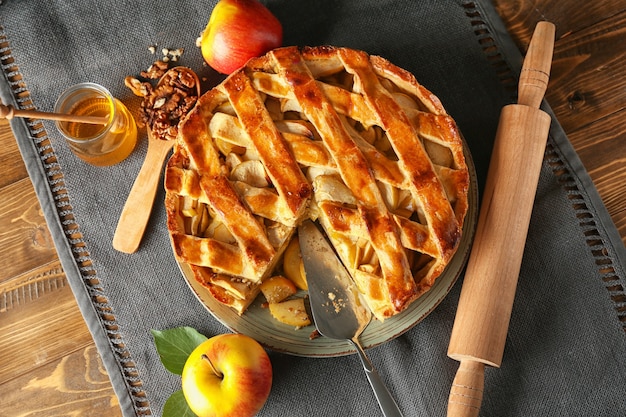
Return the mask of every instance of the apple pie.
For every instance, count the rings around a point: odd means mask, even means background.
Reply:
[[[380,57],[352,49],[326,47],[282,47],[250,61],[200,98],[194,110],[181,122],[177,142],[166,169],[166,206],[171,242],[177,259],[191,266],[195,276],[216,299],[242,314],[259,293],[261,284],[270,277],[281,273],[283,252],[295,235],[297,226],[305,217],[319,221],[374,315],[381,321],[404,310],[410,303],[428,291],[449,262],[459,244],[468,203],[469,175],[459,130],[436,96],[417,82],[413,75]]]

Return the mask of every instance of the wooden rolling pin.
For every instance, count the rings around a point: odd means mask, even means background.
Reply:
[[[489,168],[475,237],[465,275],[448,351],[448,356],[461,362],[451,389],[448,405],[448,417],[477,416],[482,402],[485,365],[499,367],[501,363],[529,224],[551,120],[549,115],[539,109],[548,84],[556,28],[549,22],[540,22],[536,27],[521,71],[518,88],[518,104],[508,105],[502,109]]]

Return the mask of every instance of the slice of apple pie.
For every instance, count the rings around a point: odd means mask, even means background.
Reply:
[[[410,303],[428,290],[446,267],[459,243],[468,203],[469,175],[457,126],[436,97],[416,81],[413,75],[380,57],[345,48],[325,47],[304,48],[284,47],[254,59],[199,99],[197,106],[180,125],[178,139],[166,171],[166,206],[172,245],[178,259],[190,265],[196,277],[216,299],[242,313],[258,294],[261,283],[282,270],[281,256],[294,235],[298,223],[308,217],[319,221],[375,316],[381,321],[404,310]]]

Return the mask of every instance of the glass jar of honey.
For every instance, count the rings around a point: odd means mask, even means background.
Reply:
[[[86,162],[96,166],[109,166],[120,162],[129,156],[135,147],[137,140],[137,127],[133,116],[122,102],[112,96],[110,92],[104,87],[94,83],[80,83],[69,88],[60,96],[55,105],[55,112],[84,116],[99,116],[107,119],[106,125],[61,121],[57,121],[56,126],[64,137],[73,153]]]

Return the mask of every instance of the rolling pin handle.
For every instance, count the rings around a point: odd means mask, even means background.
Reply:
[[[548,86],[553,53],[555,33],[555,25],[549,22],[542,21],[538,23],[532,37],[521,71],[518,88],[518,104],[524,105],[535,108],[539,108]]]
[[[471,359],[462,359],[451,388],[448,404],[447,417],[477,417],[481,406],[484,389],[484,372],[485,364]]]

